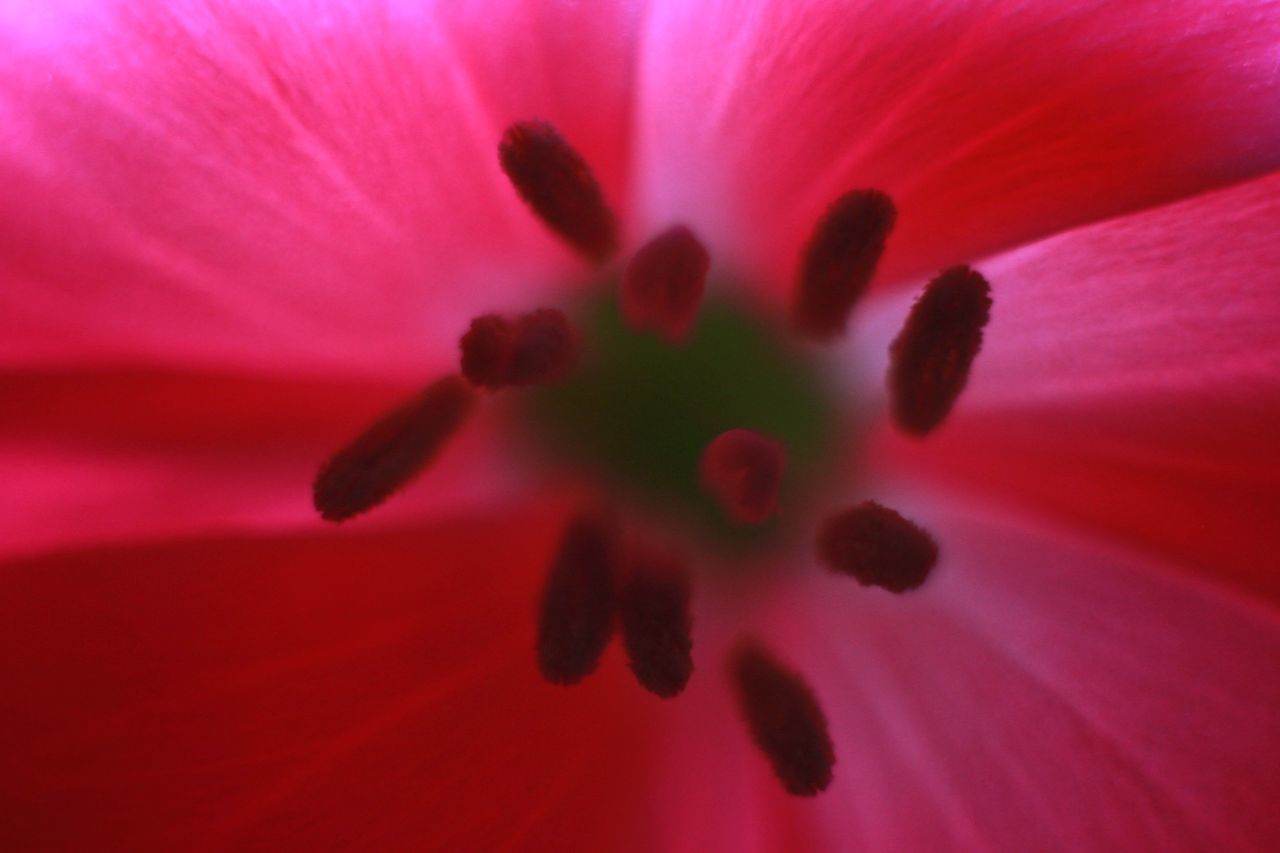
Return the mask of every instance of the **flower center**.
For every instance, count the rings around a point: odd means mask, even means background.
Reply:
[[[828,342],[844,334],[856,304],[869,287],[897,218],[897,208],[885,192],[857,188],[837,198],[819,221],[801,255],[789,316],[783,320],[726,297],[704,299],[712,258],[691,228],[674,224],[639,248],[622,273],[606,276],[591,295],[564,309],[544,307],[520,316],[478,316],[460,338],[459,370],[380,419],[323,465],[313,485],[313,501],[322,518],[339,523],[370,509],[410,482],[467,421],[483,391],[508,402],[519,440],[534,442],[535,457],[580,470],[603,485],[604,506],[583,508],[567,525],[551,562],[540,606],[535,647],[538,668],[549,683],[573,685],[592,672],[618,629],[639,685],[663,699],[679,695],[693,674],[692,566],[740,575],[751,568],[784,564],[778,554],[813,556],[830,570],[891,593],[909,593],[925,584],[939,559],[939,545],[915,521],[869,499],[844,510],[823,499],[824,481],[853,492],[851,457],[864,423],[811,356],[790,341]],[[967,382],[992,306],[988,281],[967,266],[947,269],[927,285],[889,351],[888,399],[891,419],[901,432],[922,439],[943,424]],[[836,757],[821,705],[806,680],[754,640],[744,640],[729,657],[727,671],[747,727],[787,792],[804,797],[828,787]],[[547,226],[592,263],[606,265],[618,249],[618,224],[585,160],[549,124],[524,121],[509,128],[499,144],[499,162],[519,195]],[[712,293],[746,293],[749,289],[712,281]]]
[[[662,336],[629,329],[613,295],[590,297],[577,314],[585,351],[578,370],[563,382],[527,393],[517,423],[528,426],[536,441],[560,463],[574,466],[607,483],[607,493],[664,524],[721,550],[739,551],[789,539],[816,486],[836,469],[843,449],[852,445],[849,429],[852,418],[842,412],[827,377],[814,359],[782,338],[778,327],[743,304],[715,298],[704,304],[685,346],[674,348]],[[699,475],[701,458],[718,436],[735,430],[752,430],[778,443],[786,452],[786,472],[774,492],[780,511],[739,518],[706,488]]]

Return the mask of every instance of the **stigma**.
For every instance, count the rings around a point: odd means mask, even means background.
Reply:
[[[700,478],[707,491],[716,497],[727,514],[741,524],[758,524],[777,512],[779,496],[786,460],[786,448],[782,443],[753,430],[737,428],[722,433],[712,440],[703,453],[699,465]]]

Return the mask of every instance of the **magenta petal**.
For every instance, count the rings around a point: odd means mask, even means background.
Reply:
[[[962,478],[968,488],[991,490],[1141,543],[1180,564],[1280,598],[1274,530],[1280,494],[1280,292],[1276,284],[1280,260],[1280,173],[1250,183],[1064,234],[980,265],[992,283],[994,306],[985,345],[949,422],[926,442],[903,442],[889,436],[874,456],[889,466],[908,465],[930,475]],[[879,306],[867,319],[872,340],[888,339],[905,306],[897,299]]]
[[[0,358],[12,361],[102,359],[410,375],[449,360],[470,318],[486,310],[526,308],[575,265],[523,209],[499,169],[495,150],[504,125],[470,79],[465,57],[474,41],[542,46],[512,13],[501,17],[512,38],[491,19],[482,33],[460,27],[448,34],[427,4],[417,2],[243,3],[64,3],[38,17],[34,5],[0,12],[0,187]],[[606,59],[596,54],[573,57],[562,32],[547,22],[559,51],[545,60],[570,78],[600,72]],[[583,90],[572,114],[604,123],[620,112],[622,93],[616,85],[599,91],[616,105],[597,113],[598,102]],[[567,113],[544,91],[522,104],[555,120]],[[619,141],[575,140],[590,157],[603,148],[617,171]]]
[[[931,5],[926,13],[911,3],[751,2],[693,3],[669,0],[652,11],[642,54],[638,131],[642,171],[641,216],[655,224],[677,218],[689,221],[713,250],[780,286],[789,281],[805,238],[825,207],[850,188],[871,187],[887,192],[902,213],[881,268],[881,281],[928,273],[1066,227],[1258,174],[1280,164],[1280,89],[1275,82],[1275,45],[1280,42],[1280,7],[1268,2],[1182,0],[1129,3],[1026,4],[1020,0],[981,0]]]
[[[636,55],[646,2],[608,2],[591,4],[589,10],[576,0],[435,0],[431,13],[448,38],[478,100],[497,127],[504,128],[516,122],[537,119],[550,122],[586,160],[616,212],[625,218],[624,200],[630,190]],[[541,236],[548,243],[556,240],[544,232]]]
[[[787,794],[766,755],[751,741],[751,733],[729,676],[728,661],[743,631],[754,634],[780,658],[809,676],[816,660],[805,650],[784,642],[771,618],[744,626],[741,614],[708,596],[695,598],[694,674],[681,696],[656,708],[660,720],[653,746],[657,782],[649,795],[643,850],[700,853],[704,851],[837,851],[856,846],[863,835],[846,824],[833,834],[826,821],[817,819],[843,776],[859,772],[865,750],[843,751],[839,731],[832,731],[837,755],[833,787],[811,799]],[[824,710],[832,696],[820,682],[810,684]],[[839,799],[839,806],[850,816],[855,808],[850,800]]]
[[[5,400],[5,417],[0,420],[0,467],[6,472],[0,491],[0,555],[231,530],[277,531],[318,526],[309,488],[321,464],[372,419],[416,389],[399,385],[248,378],[222,374],[84,370],[0,373],[0,397]],[[360,526],[393,524],[412,519],[505,506],[528,487],[508,462],[493,424],[477,418],[444,452],[429,473]]]
[[[816,578],[807,589],[778,597],[768,618],[773,635],[807,666],[828,711],[839,759],[835,781],[816,806],[830,849],[903,850],[1265,850],[1280,842],[1280,819],[1272,805],[1280,795],[1280,718],[1273,712],[1280,700],[1280,614],[1108,545],[992,511],[976,509],[969,495],[935,495],[926,501],[892,494],[894,501],[931,526],[944,551],[932,583],[913,598],[878,598],[833,579]]]

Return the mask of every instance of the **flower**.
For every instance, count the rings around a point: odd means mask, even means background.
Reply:
[[[1051,5],[830,3],[569,3],[18,0],[0,11],[0,324],[4,359],[0,732],[6,848],[761,849],[1266,849],[1277,844],[1280,634],[1273,527],[1278,495],[1280,184],[1280,9],[1258,1]],[[876,187],[900,211],[875,285],[837,357],[876,388],[918,282],[953,264],[976,264],[991,284],[994,307],[972,378],[946,424],[923,441],[875,427],[858,492],[926,525],[943,555],[926,588],[898,598],[816,570],[752,585],[746,602],[702,594],[695,615],[695,672],[682,696],[665,702],[640,691],[614,652],[572,691],[543,683],[533,660],[534,607],[572,495],[539,490],[506,463],[506,434],[477,417],[416,486],[350,528],[322,529],[305,492],[321,459],[425,379],[456,369],[458,337],[484,312],[533,310],[560,298],[582,268],[521,205],[494,157],[503,129],[534,116],[549,121],[584,154],[634,244],[678,220],[781,311],[799,250],[827,204],[849,188]],[[741,614],[809,681],[828,719],[838,762],[830,789],[813,801],[787,797],[750,741],[721,671]]]

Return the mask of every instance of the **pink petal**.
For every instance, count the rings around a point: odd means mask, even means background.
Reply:
[[[1280,6],[1253,0],[1028,5],[1018,0],[973,0],[921,8],[910,3],[746,2],[691,3],[673,0],[656,7],[648,21],[641,68],[638,131],[641,214],[648,222],[687,221],[706,238],[714,258],[738,266],[775,287],[789,287],[801,245],[826,205],[848,189],[878,188],[893,197],[901,213],[879,276],[885,280],[920,275],[1067,227],[1254,175],[1280,164],[1280,88],[1275,83]]]
[[[0,419],[0,466],[6,473],[0,488],[0,555],[235,530],[318,529],[320,524],[311,499],[311,485],[322,462],[381,413],[416,390],[410,386],[252,378],[223,374],[185,374],[155,371],[82,371],[0,373],[0,395],[5,401],[7,417]],[[476,418],[418,481],[358,525],[361,529],[506,505],[530,486],[502,451],[503,439],[489,418]]]
[[[752,612],[738,612],[738,602],[704,587],[695,597],[694,672],[685,691],[673,702],[648,701],[654,718],[656,783],[639,816],[646,829],[646,848],[667,853],[809,851],[859,848],[857,834],[842,834],[836,847],[823,837],[825,827],[816,819],[821,801],[830,795],[830,790],[813,799],[787,794],[765,755],[755,746],[727,676],[726,662],[735,642],[747,634],[755,636],[776,656],[807,678],[814,661],[795,653],[791,644],[779,644],[774,623],[753,621]],[[846,770],[838,732],[833,732],[837,740],[836,781]],[[817,689],[820,701],[827,698]]]
[[[1280,699],[1280,614],[1182,577],[1172,569],[1066,532],[974,506],[964,495],[936,494],[928,500],[885,494],[937,534],[944,556],[935,577],[915,595],[896,597],[816,574],[808,588],[774,600],[771,638],[807,667],[830,718],[838,755],[835,782],[815,804],[826,843],[815,849],[926,850],[1265,850],[1280,844],[1280,820],[1273,806],[1280,794],[1280,720],[1274,712]],[[757,766],[740,771],[761,779],[769,770]]]
[[[538,117],[552,123],[584,157],[618,213],[625,214],[630,181],[635,67],[639,28],[646,2],[594,3],[587,14],[579,0],[434,0],[432,13],[455,46],[456,57],[468,69],[476,97],[498,126]]]
[[[502,67],[506,83],[528,74],[539,82],[518,90],[520,111],[557,121],[590,159],[602,161],[612,187],[619,183],[621,128],[609,123],[625,110],[628,55],[611,49],[626,39],[628,22],[609,15],[575,31],[599,40],[579,52],[550,10],[537,32],[521,24],[543,7],[515,1],[493,11],[482,31],[460,20],[440,21],[423,2],[269,2],[88,3],[63,0],[38,13],[23,5],[0,14],[0,226],[0,357],[11,363],[107,359],[409,375],[455,357],[456,342],[472,316],[492,309],[515,310],[546,299],[552,281],[567,282],[580,268],[521,204],[499,170],[495,147],[514,106],[485,102],[499,82],[480,58],[473,78],[468,54],[518,43],[561,76],[545,80],[519,61]],[[556,79],[595,79],[566,94]]]
[[[533,615],[542,568],[554,545],[558,512],[501,516],[402,534],[281,537],[250,541],[206,540],[59,556],[6,565],[0,607],[0,666],[8,699],[0,707],[6,746],[0,756],[0,798],[10,805],[2,833],[8,849],[397,849],[613,849],[624,840],[638,786],[645,785],[647,729],[631,678],[615,653],[596,677],[570,692],[541,683],[533,659]]]
[[[1210,573],[1270,597],[1280,596],[1280,576],[1274,530],[1280,503],[1280,292],[1275,285],[1280,262],[1280,173],[1241,186],[1068,233],[980,265],[993,285],[994,313],[970,383],[947,424],[924,443],[888,436],[870,455],[890,467],[906,464],[931,475],[949,476],[1105,530],[1165,555],[1181,566]],[[906,306],[898,299],[868,316],[869,341],[889,336]]]

